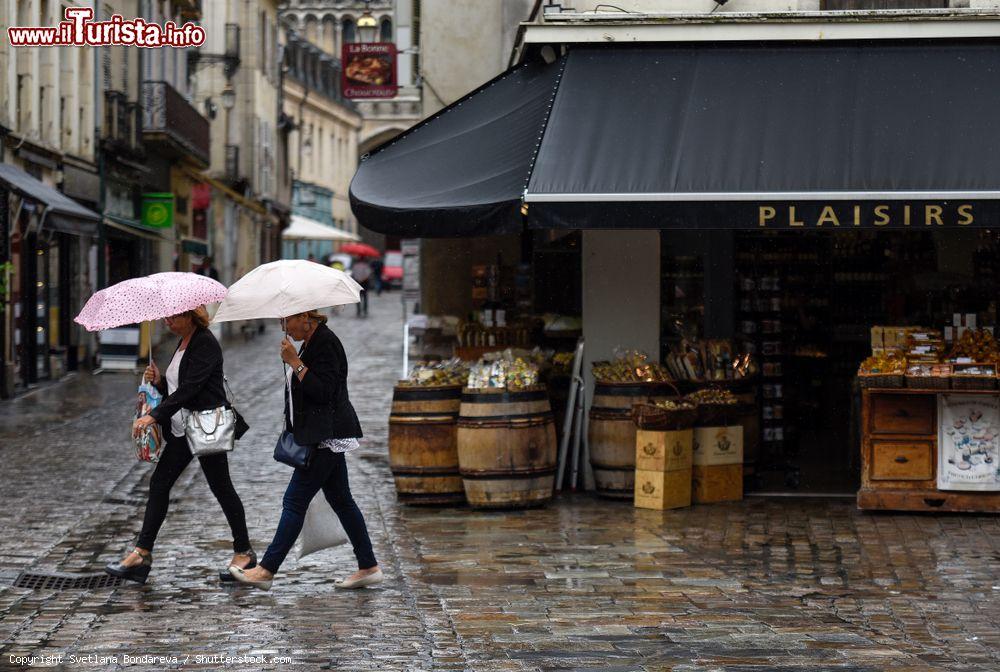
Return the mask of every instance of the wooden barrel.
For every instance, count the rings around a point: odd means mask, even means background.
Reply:
[[[671,385],[660,383],[597,383],[595,387],[588,423],[588,442],[597,495],[618,499],[634,499],[636,427],[631,417],[632,405],[676,398],[676,391]]]
[[[544,385],[517,391],[498,389],[463,389],[457,428],[458,460],[467,499],[472,506],[482,508],[519,508],[541,505],[552,497],[557,456],[557,447],[554,424],[547,392]]]
[[[399,500],[408,504],[461,504],[466,500],[458,463],[456,426],[462,386],[435,386],[429,387],[395,386],[389,424],[389,458]]]

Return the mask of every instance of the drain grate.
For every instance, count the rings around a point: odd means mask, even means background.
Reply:
[[[13,586],[17,588],[25,588],[33,590],[87,590],[116,587],[122,584],[122,579],[104,573],[94,574],[43,573],[21,572],[14,581]]]

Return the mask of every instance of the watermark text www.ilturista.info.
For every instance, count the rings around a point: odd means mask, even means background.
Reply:
[[[249,666],[270,665],[291,665],[292,659],[288,656],[255,654],[239,655],[205,654],[165,655],[127,654],[123,655],[115,654],[101,655],[97,654],[75,655],[54,654],[50,655],[9,655],[5,657],[11,666],[23,668],[40,667],[96,667],[103,668],[123,666],[151,665],[163,668],[192,664],[201,666],[210,665],[216,668],[235,667],[245,669]]]
[[[179,27],[174,21],[168,21],[162,25],[149,22],[141,18],[127,19],[117,13],[104,21],[93,21],[94,9],[85,7],[70,7],[65,9],[65,20],[54,27],[11,26],[7,30],[11,46],[18,47],[66,46],[133,46],[149,48],[170,47],[180,48],[201,46],[205,43],[206,35],[204,28],[189,21]]]

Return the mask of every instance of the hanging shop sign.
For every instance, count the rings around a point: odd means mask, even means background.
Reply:
[[[1000,491],[1000,397],[993,395],[940,394],[939,399],[938,476],[938,489],[945,490]]]
[[[144,226],[161,229],[172,227],[174,222],[174,195],[170,193],[144,193],[142,197],[141,222]]]
[[[396,45],[392,43],[345,43],[342,49],[342,63],[341,84],[344,97],[354,99],[381,98],[393,98],[398,94],[397,69],[397,52]]]

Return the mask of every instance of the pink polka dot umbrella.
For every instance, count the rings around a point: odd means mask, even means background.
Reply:
[[[89,331],[98,331],[176,315],[203,305],[220,301],[228,295],[226,287],[209,277],[186,272],[164,272],[148,276],[130,279],[98,291],[91,297],[75,320]]]

